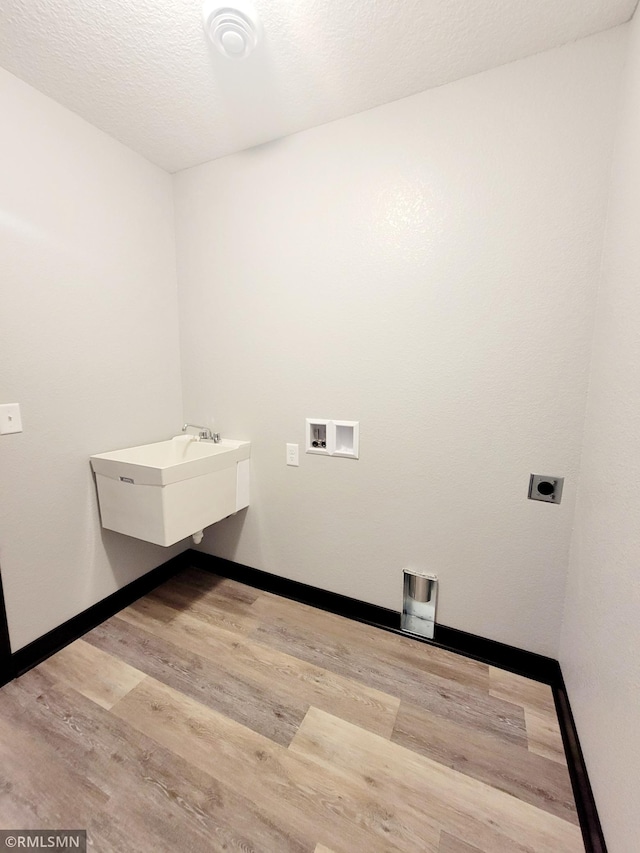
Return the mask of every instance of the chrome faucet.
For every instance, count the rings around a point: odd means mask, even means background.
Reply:
[[[221,440],[220,433],[214,433],[208,427],[185,423],[182,428],[182,432],[186,432],[189,427],[198,431],[199,439],[212,441],[218,444]]]

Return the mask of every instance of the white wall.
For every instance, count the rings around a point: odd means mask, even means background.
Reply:
[[[599,297],[581,471],[560,654],[560,659],[610,853],[637,853],[640,836],[640,812],[638,808],[638,774],[640,766],[640,480],[640,84],[640,15],[636,13],[631,30],[625,95],[614,163],[601,288]]]
[[[12,646],[14,651],[177,553],[101,530],[88,456],[93,453],[167,437],[181,425],[181,403],[171,182],[168,175],[11,75],[0,70],[0,270],[0,402],[20,402],[25,432],[0,438],[0,559]]]
[[[573,510],[614,119],[626,34],[622,28],[184,172],[174,176],[185,414],[197,423],[213,419],[226,436],[252,439],[253,498],[249,511],[208,530],[203,549],[278,574],[398,610],[403,565],[435,571],[441,579],[440,623],[556,656]],[[304,443],[304,418],[309,416],[360,420],[360,461],[301,456],[300,468],[285,467],[285,442]],[[528,476],[531,471],[567,477],[561,507],[526,500]]]

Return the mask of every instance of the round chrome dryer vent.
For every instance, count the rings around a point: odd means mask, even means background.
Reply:
[[[262,27],[254,6],[249,0],[234,0],[230,3],[223,0],[205,0],[203,7],[203,26],[209,39],[221,54],[229,58],[236,59],[242,59],[249,55],[259,42],[262,32]]]

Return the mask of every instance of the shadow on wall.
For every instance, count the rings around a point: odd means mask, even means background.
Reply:
[[[11,666],[11,649],[8,630],[2,583],[2,572],[0,567],[0,686],[12,677]]]
[[[205,531],[204,547],[200,546],[195,550],[200,550],[210,554],[215,550],[215,555],[231,560],[235,558],[245,522],[247,513],[251,507],[247,507],[219,522]]]
[[[91,596],[98,575],[102,577],[103,569],[99,555],[97,531],[99,531],[103,552],[118,590],[146,572],[162,564],[190,547],[192,540],[185,540],[168,547],[164,547],[113,531],[103,527],[95,476],[89,464],[90,475],[86,501],[86,527],[84,540],[87,544],[87,554],[85,564],[87,593]],[[132,572],[132,565],[137,568]]]
[[[168,547],[164,547],[109,530],[101,528],[101,539],[107,559],[118,589],[150,569],[160,565],[190,547],[190,540],[185,540]],[[131,565],[148,567],[131,575]]]

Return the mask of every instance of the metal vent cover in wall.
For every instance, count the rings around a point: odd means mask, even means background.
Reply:
[[[430,639],[434,638],[436,609],[438,590],[438,579],[436,575],[415,571],[408,569],[403,569],[403,606],[401,622],[401,630]]]

